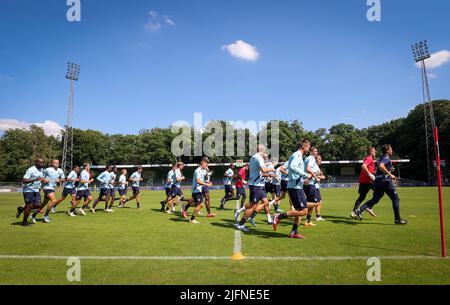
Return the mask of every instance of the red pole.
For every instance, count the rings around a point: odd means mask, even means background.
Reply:
[[[439,148],[438,128],[434,127],[435,152],[436,158],[437,179],[438,183],[439,204],[440,216],[440,223],[441,237],[442,257],[446,258],[446,248],[445,233],[444,222],[443,199],[442,191],[441,170],[441,164]]]

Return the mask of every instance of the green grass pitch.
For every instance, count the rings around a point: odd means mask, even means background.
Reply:
[[[377,219],[369,218],[360,223],[349,219],[349,213],[356,198],[357,189],[323,189],[324,204],[322,213],[327,221],[314,228],[300,228],[300,233],[306,236],[306,240],[292,240],[287,237],[292,225],[292,220],[283,220],[277,232],[265,223],[265,215],[258,215],[257,220],[258,227],[242,235],[242,254],[248,257],[313,257],[312,261],[296,260],[258,260],[250,259],[235,261],[225,258],[214,260],[193,259],[185,260],[187,256],[230,257],[234,248],[233,210],[236,202],[228,202],[226,211],[217,211],[219,217],[210,219],[200,215],[198,225],[190,224],[178,214],[168,215],[158,211],[163,192],[143,192],[143,210],[136,210],[134,201],[127,203],[128,208],[116,209],[114,213],[105,213],[100,210],[94,215],[88,212],[87,216],[67,217],[68,200],[60,204],[57,214],[51,214],[51,224],[39,222],[31,227],[16,226],[15,207],[22,204],[22,194],[0,194],[0,256],[0,284],[74,284],[66,279],[67,266],[65,259],[21,259],[4,257],[9,255],[70,256],[91,256],[100,257],[123,256],[180,256],[179,260],[145,260],[117,259],[105,260],[95,259],[81,260],[81,280],[78,284],[297,284],[450,284],[450,260],[437,258],[440,254],[439,217],[436,189],[427,188],[400,188],[399,192],[402,216],[411,222],[406,226],[394,226],[391,202],[385,197],[375,208]],[[369,268],[365,259],[330,260],[329,257],[391,257],[381,259],[381,282],[368,282],[366,275]],[[212,204],[216,208],[223,191],[212,191]],[[444,204],[449,202],[450,192],[448,187],[444,192]],[[282,204],[282,208],[287,209],[288,205],[286,199]],[[446,220],[448,228],[450,216],[447,210]],[[420,259],[408,258],[419,255]]]

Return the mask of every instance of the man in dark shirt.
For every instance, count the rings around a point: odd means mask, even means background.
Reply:
[[[393,206],[394,213],[395,217],[395,224],[404,225],[408,223],[406,220],[401,219],[400,214],[400,201],[395,187],[393,181],[397,179],[392,173],[393,171],[393,167],[392,162],[390,158],[393,153],[392,147],[387,144],[382,146],[382,156],[379,161],[375,177],[373,198],[364,204],[361,208],[357,209],[353,214],[352,212],[352,217],[361,221],[362,217],[361,216],[363,212],[367,209],[372,209],[374,205],[378,203],[385,194],[391,199]]]

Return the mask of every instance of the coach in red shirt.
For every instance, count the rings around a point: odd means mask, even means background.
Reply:
[[[376,165],[374,160],[376,156],[376,150],[373,146],[368,149],[368,155],[364,159],[363,163],[359,177],[359,191],[358,189],[359,196],[355,203],[353,211],[356,211],[365,199],[369,191],[374,189],[373,181],[375,180],[374,174],[376,170]],[[369,214],[375,217],[375,215],[372,210],[366,210]]]
[[[241,208],[245,203],[246,197],[245,184],[247,184],[246,177],[246,170],[247,172],[249,166],[247,162],[244,167],[241,168],[238,172],[236,184],[237,195],[238,199],[240,196],[241,202]]]

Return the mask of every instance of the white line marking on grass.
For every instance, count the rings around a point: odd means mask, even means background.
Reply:
[[[267,256],[247,256],[246,258],[250,260],[270,260],[293,261],[337,261],[360,260],[366,260],[371,257],[376,257],[383,260],[432,260],[443,259],[442,257],[436,256],[313,256],[309,257],[305,256],[304,257],[300,256],[273,257]],[[444,258],[448,260],[448,257]]]
[[[81,260],[229,260],[229,256],[78,256],[74,255],[70,256],[58,256],[36,255],[0,255],[0,259],[32,259],[55,260],[66,260],[71,257],[75,257]]]
[[[234,247],[233,253],[241,253],[241,232],[239,230],[235,230]]]
[[[65,256],[37,255],[0,255],[0,260],[16,259],[29,260],[66,260],[71,257],[75,257],[81,260],[172,260],[176,261],[191,260],[229,260],[230,256],[75,256],[77,255]],[[305,256],[247,256],[246,259],[253,260],[260,260],[262,261],[267,260],[290,261],[338,261],[361,260],[366,260],[372,256],[313,256],[309,257]],[[448,260],[450,257],[444,258],[437,256],[420,256],[374,256],[372,257],[377,257],[382,260]]]
[[[234,247],[233,254],[241,253],[242,244],[241,239],[241,234],[240,230],[235,229],[234,243]],[[240,207],[240,202],[239,198],[236,202],[236,209],[239,209]]]

